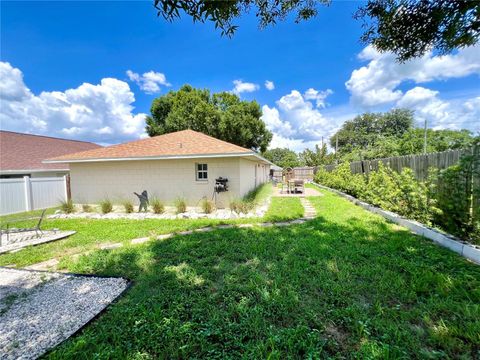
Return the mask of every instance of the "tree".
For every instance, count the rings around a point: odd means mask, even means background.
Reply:
[[[301,166],[302,164],[299,159],[295,152],[287,148],[274,148],[266,151],[262,154],[266,159],[283,168],[294,167]]]
[[[427,129],[427,153],[466,148],[472,146],[475,140],[471,132],[467,130],[439,130]],[[399,155],[419,154],[423,153],[424,141],[424,129],[416,128],[406,132],[398,142]]]
[[[363,19],[366,30],[361,38],[364,42],[373,44],[379,51],[393,51],[399,60],[403,61],[420,56],[433,49],[445,54],[457,48],[474,45],[478,42],[480,35],[480,2],[473,0],[369,0],[366,6],[359,8],[354,17],[358,19]],[[254,10],[261,28],[285,19],[288,15],[293,14],[297,23],[317,16],[319,6],[330,4],[330,0],[232,0],[228,1],[206,0],[153,0],[158,15],[170,22],[180,17],[182,12],[192,18],[194,22],[213,22],[216,28],[220,28],[222,35],[233,36],[238,27],[232,22],[241,16]]]
[[[333,162],[334,158],[333,154],[328,154],[327,146],[325,142],[321,148],[316,144],[314,150],[306,149],[301,153],[299,155],[301,162],[310,167],[329,164]]]
[[[424,141],[424,128],[413,128],[413,111],[398,108],[386,113],[366,113],[358,116],[351,120],[344,123],[340,130],[330,138],[331,147],[335,146],[337,136],[339,145],[338,154],[343,161],[353,161],[374,159],[405,155],[419,154],[423,153]],[[438,152],[455,149],[465,148],[471,146],[475,140],[471,132],[467,130],[439,130],[427,129],[427,152]]]
[[[363,41],[371,44],[380,51],[391,51],[395,53],[399,61],[404,61],[421,56],[433,48],[443,54],[448,53],[455,49],[476,44],[480,36],[480,2],[473,0],[369,0],[366,6],[360,8],[355,17],[364,19],[367,30],[362,37]],[[369,24],[367,19],[371,19]]]
[[[209,90],[195,89],[189,85],[185,85],[177,91],[172,91],[154,100],[151,107],[151,115],[146,118],[146,130],[149,136],[154,136],[186,129],[191,129],[254,150],[265,151],[273,135],[267,130],[265,124],[261,119],[262,112],[258,103],[254,101],[241,101],[237,95],[225,92],[211,95]]]
[[[340,156],[347,154],[359,154],[363,152],[363,158],[370,158],[383,157],[386,153],[378,151],[381,148],[391,149],[392,145],[384,139],[393,137],[396,138],[400,137],[413,126],[413,111],[404,109],[394,109],[386,113],[367,113],[356,116],[353,120],[347,121],[341,127],[330,139],[331,146],[335,148],[338,139],[338,152]],[[376,146],[383,141],[383,147]]]

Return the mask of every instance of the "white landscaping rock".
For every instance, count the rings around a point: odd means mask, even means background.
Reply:
[[[106,307],[128,287],[128,281],[122,278],[107,278],[91,277],[0,268],[0,358],[5,360],[16,359],[36,359],[47,351],[72,335]]]

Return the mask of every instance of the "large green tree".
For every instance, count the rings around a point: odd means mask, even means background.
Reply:
[[[265,158],[277,165],[283,168],[291,167],[291,168],[303,165],[298,156],[294,151],[287,148],[275,148],[266,151],[262,154]]]
[[[265,124],[261,119],[262,112],[258,103],[254,101],[243,101],[237,95],[226,92],[217,93],[212,95],[209,90],[193,88],[189,85],[184,85],[177,91],[172,91],[154,100],[151,107],[151,116],[146,117],[146,131],[150,136],[154,136],[186,129],[191,129],[257,151],[265,151],[273,136],[266,128]]]
[[[334,159],[334,155],[328,153],[327,144],[324,143],[322,146],[316,145],[313,150],[307,148],[299,154],[299,158],[301,162],[307,166],[311,167],[333,163]]]
[[[330,146],[335,149],[338,143],[338,153],[342,156],[349,153],[365,152],[365,156],[374,157],[382,157],[387,154],[378,153],[379,148],[375,146],[384,139],[394,137],[399,138],[407,131],[413,127],[413,112],[405,109],[395,109],[385,113],[367,113],[356,116],[353,120],[347,121],[341,127],[330,139]],[[366,152],[371,152],[370,156]]]
[[[411,110],[396,109],[385,113],[368,113],[360,115],[351,120],[344,123],[340,130],[330,138],[331,147],[335,148],[338,139],[338,156],[345,161],[354,161],[362,159],[372,159],[423,153],[424,149],[425,134],[424,129],[413,127],[414,119]],[[437,152],[468,147],[473,143],[474,137],[469,130],[439,130],[427,129],[427,152]]]
[[[439,152],[449,150],[465,148],[473,145],[475,138],[469,130],[447,130],[449,129],[439,130],[427,129],[427,152]],[[424,138],[425,134],[424,129],[416,128],[408,131],[397,141],[399,155],[419,154],[423,152],[424,146]]]
[[[366,30],[362,37],[363,42],[372,44],[381,51],[393,51],[401,62],[419,56],[432,49],[445,53],[461,47],[473,45],[478,42],[480,35],[480,2],[476,0],[369,0],[365,6],[360,7],[354,17],[363,19]],[[317,16],[319,7],[330,4],[331,0],[231,0],[227,1],[209,0],[154,0],[154,4],[158,15],[170,22],[185,14],[197,22],[212,21],[226,36],[232,36],[239,26],[234,25],[234,20],[245,14],[253,11],[258,19],[260,27],[271,25],[292,15],[297,23]]]

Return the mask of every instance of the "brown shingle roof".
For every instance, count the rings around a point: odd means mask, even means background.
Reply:
[[[40,170],[44,169],[48,170],[65,169],[69,167],[64,164],[45,164],[41,162],[45,159],[76,152],[99,148],[101,147],[94,143],[35,135],[6,131],[0,130],[0,170]]]
[[[254,153],[253,151],[192,130],[184,130],[176,132],[139,140],[97,149],[90,150],[49,159],[53,161],[77,161],[99,159],[112,159],[161,157],[178,156],[183,157],[222,154],[250,154]]]

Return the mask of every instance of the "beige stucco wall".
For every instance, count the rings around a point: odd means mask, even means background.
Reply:
[[[177,197],[182,197],[186,199],[189,205],[196,205],[203,197],[212,198],[215,179],[221,176],[228,178],[229,192],[218,194],[218,207],[227,207],[231,199],[241,197],[247,192],[255,187],[255,167],[257,162],[236,158],[208,158],[206,159],[147,160],[135,161],[121,161],[78,163],[70,163],[71,187],[73,201],[79,203],[96,203],[105,198],[118,202],[127,199],[137,203],[137,199],[133,192],[139,193],[144,190],[148,191],[150,197],[156,196],[165,202],[170,203]],[[208,181],[196,181],[195,163],[208,163]]]

